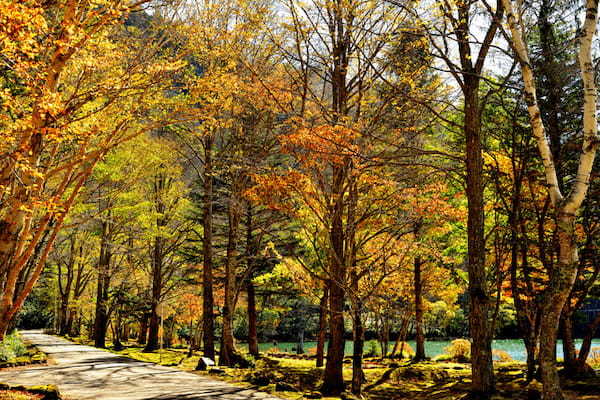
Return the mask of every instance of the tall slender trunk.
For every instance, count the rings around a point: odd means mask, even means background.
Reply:
[[[350,274],[351,278],[350,284],[352,295],[352,312],[353,334],[353,346],[352,369],[352,379],[351,390],[353,394],[360,396],[362,391],[362,385],[364,378],[364,374],[362,366],[364,349],[364,328],[362,318],[363,304],[362,300],[359,296],[359,277],[354,268]]]
[[[325,282],[323,293],[320,301],[319,310],[319,324],[317,341],[316,352],[316,367],[322,367],[324,363],[324,353],[325,343],[327,336],[327,314],[328,292],[328,287],[329,283]]]
[[[122,334],[122,338],[127,342],[129,341],[130,335],[130,327],[129,323],[124,323],[123,326]]]
[[[326,395],[336,395],[344,391],[343,370],[343,362],[345,343],[344,332],[344,309],[345,291],[343,285],[346,278],[346,270],[344,248],[344,232],[342,219],[344,190],[343,186],[345,178],[345,168],[336,165],[333,174],[333,192],[336,194],[331,217],[330,240],[332,253],[329,258],[330,289],[329,294],[329,329],[330,339],[327,350],[327,359],[324,374],[324,380],[320,391]]]
[[[72,303],[75,305],[70,307],[67,322],[67,334],[74,336],[78,336],[80,331],[80,323],[77,322],[78,315],[80,318],[80,311],[79,300],[87,287],[89,282],[89,275],[84,275],[85,263],[83,260],[83,246],[80,245],[78,250],[79,256],[78,266],[75,281],[75,286],[73,292]]]
[[[222,317],[223,322],[219,356],[219,365],[228,366],[233,366],[235,362],[235,346],[233,332],[233,320],[235,304],[235,296],[236,290],[235,286],[237,254],[237,242],[240,217],[237,203],[237,199],[231,199],[228,212],[228,238],[225,271],[224,303]]]
[[[257,247],[253,235],[253,218],[251,205],[248,201],[246,205],[246,250],[247,272],[246,284],[247,300],[248,328],[248,341],[249,353],[255,357],[259,357],[257,322],[257,314],[255,289],[252,281],[256,267]]]
[[[66,335],[68,332],[68,326],[69,304],[69,296],[64,294],[61,298],[59,310],[59,335]]]
[[[251,280],[248,280],[247,285],[247,293],[248,301],[247,299],[248,325],[248,339],[249,353],[257,358],[259,355],[258,341],[257,330],[257,311],[256,306],[255,291],[254,286]]]
[[[380,340],[381,354],[382,359],[387,357],[390,353],[389,349],[390,341],[390,329],[389,316],[384,314],[381,318],[382,323],[381,324]]]
[[[486,255],[484,229],[483,164],[481,130],[481,119],[478,89],[479,89],[479,76],[464,76],[464,130],[466,138],[466,171],[468,210],[467,236],[468,242],[468,267],[470,307],[469,317],[472,346],[471,362],[472,366],[472,391],[475,397],[479,397],[485,399],[489,398],[494,389],[493,365],[491,344],[492,336],[489,314],[491,304],[487,286],[485,262]]]
[[[144,352],[149,352],[156,351],[159,347],[159,333],[160,317],[158,314],[158,308],[161,300],[162,288],[162,271],[163,267],[162,244],[163,240],[158,236],[154,238],[154,242],[152,256],[152,262],[153,266],[152,271],[152,280],[151,303],[150,318],[149,322],[148,337]]]
[[[574,338],[573,333],[573,327],[572,312],[565,307],[564,306],[561,316],[560,328],[562,333],[562,337],[563,355],[564,363],[566,370],[572,370],[575,364],[577,358]]]
[[[327,350],[327,360],[324,375],[324,382],[321,390],[323,394],[339,394],[344,390],[343,373],[343,362],[345,342],[344,335],[344,319],[343,315],[344,309],[344,289],[337,283],[337,279],[332,279],[332,283],[329,296],[329,323],[330,339]]]
[[[113,348],[117,351],[122,350],[123,346],[121,341],[122,335],[121,329],[122,323],[122,319],[120,313],[120,311],[118,310],[112,324],[113,326],[113,331],[112,329],[113,335],[112,341],[113,343]]]
[[[204,144],[205,160],[203,177],[204,181],[204,199],[203,222],[203,313],[202,317],[203,323],[203,356],[215,360],[214,334],[214,308],[213,285],[213,258],[212,249],[213,227],[213,170],[212,157],[213,143],[214,139],[211,135],[207,135],[204,139]]]
[[[564,396],[561,391],[555,356],[557,335],[561,312],[569,296],[576,278],[578,259],[575,228],[576,215],[587,195],[591,173],[599,142],[597,120],[597,90],[595,80],[595,71],[592,54],[592,44],[596,35],[598,15],[598,0],[586,0],[586,15],[578,37],[580,46],[578,58],[583,87],[583,142],[577,172],[577,179],[574,180],[572,189],[566,198],[561,191],[557,166],[554,161],[547,133],[538,102],[534,72],[531,65],[527,46],[523,39],[523,28],[510,0],[502,0],[507,13],[513,48],[521,66],[525,96],[533,132],[537,142],[539,152],[543,162],[546,182],[550,198],[555,209],[559,252],[557,265],[550,271],[550,278],[542,299],[542,310],[540,320],[540,369],[543,386],[542,394],[543,400],[563,400]]]
[[[73,233],[70,238],[69,254],[67,263],[66,264],[66,271],[65,282],[63,283],[62,265],[57,265],[57,274],[58,286],[60,297],[60,303],[58,319],[59,323],[58,324],[59,328],[58,333],[65,336],[68,332],[68,319],[70,299],[74,277],[75,257],[75,239]]]
[[[303,324],[299,327],[298,338],[298,342],[296,348],[296,353],[299,354],[304,354],[304,328]]]
[[[402,319],[400,328],[392,350],[390,357],[395,357],[398,352],[398,349],[401,348],[401,352],[398,358],[402,358],[402,353],[404,349],[404,344],[408,331],[410,319],[406,317]],[[402,346],[400,346],[401,344],[402,342]]]
[[[541,323],[540,346],[540,369],[543,386],[543,398],[550,400],[564,400],[560,386],[560,382],[556,365],[556,345],[561,313],[573,285],[576,274],[577,265],[576,258],[577,250],[575,241],[574,228],[575,216],[561,213],[558,218],[559,264],[552,272],[543,300]]]
[[[98,264],[98,278],[96,296],[96,305],[94,329],[94,337],[95,347],[106,348],[106,334],[108,326],[108,293],[110,281],[109,269],[110,267],[111,253],[109,235],[109,223],[105,221],[102,224],[102,232],[100,254]]]
[[[66,329],[66,335],[76,336],[75,332],[74,331],[74,326],[73,324],[76,317],[77,313],[76,309],[73,307],[71,307],[67,316]]]
[[[147,343],[147,335],[149,318],[149,314],[145,312],[142,316],[142,317],[140,321],[140,329],[138,337],[138,343],[144,345]]]
[[[422,283],[421,273],[422,261],[418,255],[414,262],[414,281],[415,303],[415,313],[416,349],[414,359],[416,361],[421,361],[426,359],[424,342],[425,341],[423,325],[423,314]]]
[[[154,238],[150,256],[152,264],[152,273],[151,277],[152,281],[150,321],[148,333],[148,341],[144,349],[145,352],[151,352],[159,349],[159,331],[160,317],[158,314],[158,308],[162,299],[163,285],[164,262],[165,254],[165,239],[157,234]],[[169,184],[169,180],[163,172],[157,172],[154,177],[153,184],[154,209],[155,209],[157,216],[155,221],[156,227],[159,231],[168,224],[167,208],[164,198],[165,191]]]
[[[524,290],[528,293],[532,293],[533,289],[532,285],[528,284],[530,280],[528,269],[528,253],[529,247],[525,239],[519,240],[520,223],[522,223],[521,212],[521,188],[523,175],[520,170],[514,184],[513,194],[511,200],[511,208],[509,216],[509,222],[511,229],[511,237],[510,241],[511,247],[510,281],[516,312],[518,327],[526,349],[526,362],[527,366],[526,375],[527,382],[532,381],[535,377],[538,356],[539,336],[539,311],[536,300],[530,296],[524,296],[520,293]],[[519,255],[521,258],[522,272],[524,276],[521,280],[518,274],[519,266]],[[523,279],[526,283],[524,289],[521,288]]]
[[[353,348],[352,371],[352,393],[356,395],[360,396],[362,391],[362,385],[364,378],[364,374],[362,366],[364,347],[364,329],[361,310],[362,305],[359,299],[355,305],[355,310],[353,310]]]

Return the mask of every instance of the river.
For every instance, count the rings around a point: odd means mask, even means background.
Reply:
[[[493,341],[492,348],[505,351],[516,361],[526,361],[526,355],[525,348],[522,340],[514,339],[499,339]],[[426,356],[433,357],[444,353],[444,348],[448,346],[451,341],[425,341]],[[259,346],[260,351],[263,352],[275,347],[280,351],[292,352],[297,343],[287,342],[277,342],[277,346],[272,342],[267,343],[261,343]],[[352,341],[346,341],[345,351],[346,355],[351,355],[352,351]],[[316,342],[309,341],[304,343],[304,347],[305,351],[316,346]],[[557,357],[562,358],[563,356],[561,340],[557,346]],[[594,339],[592,343],[592,347],[600,347],[600,339]],[[415,346],[415,341],[407,341],[414,350]],[[579,348],[581,344],[581,340],[576,340],[576,347]],[[370,348],[368,342],[365,346],[365,352]],[[390,348],[394,345],[392,341]]]

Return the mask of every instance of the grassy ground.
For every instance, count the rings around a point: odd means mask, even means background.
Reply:
[[[305,398],[321,398],[318,389],[321,384],[322,368],[316,368],[314,360],[285,358],[264,357],[256,361],[254,368],[223,368],[219,367],[207,372],[194,371],[199,358],[198,353],[188,358],[187,349],[165,349],[161,352],[144,353],[141,346],[131,345],[120,351],[108,350],[139,360],[174,367],[200,374],[208,375],[240,386],[253,387],[275,394],[280,397],[297,400]],[[364,389],[364,397],[373,400],[456,400],[465,398],[469,390],[471,373],[469,364],[444,361],[432,361],[413,364],[407,361],[398,362],[381,360],[377,358],[366,358],[364,365],[365,380]],[[527,383],[524,376],[524,364],[516,362],[498,362],[495,366],[498,393],[492,399],[497,400],[512,400],[535,399],[540,387],[538,382]],[[563,386],[569,399],[576,400],[600,400],[600,377],[583,381],[564,381]],[[347,362],[344,369],[344,378],[350,387],[351,365]]]

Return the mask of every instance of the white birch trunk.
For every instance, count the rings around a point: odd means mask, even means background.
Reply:
[[[554,354],[560,316],[576,277],[577,249],[575,233],[575,217],[585,198],[589,185],[589,181],[598,143],[597,112],[597,92],[592,61],[591,47],[596,31],[598,15],[598,0],[586,0],[586,14],[580,39],[579,62],[584,92],[583,119],[583,140],[577,175],[570,195],[566,199],[559,189],[555,163],[553,159],[537,99],[534,75],[530,62],[528,51],[523,35],[524,29],[520,19],[515,13],[511,0],[502,0],[506,11],[512,46],[520,64],[523,76],[525,96],[533,132],[543,161],[548,189],[556,214],[559,249],[559,258],[556,270],[552,271],[549,282],[544,294],[544,305],[541,319],[540,354],[540,365],[543,388],[542,399],[547,400],[563,400]]]

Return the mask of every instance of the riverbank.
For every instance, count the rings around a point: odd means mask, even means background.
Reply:
[[[507,353],[514,361],[526,362],[526,351],[522,340],[518,339],[498,339],[492,341],[492,349]],[[285,352],[294,353],[297,343],[295,342],[267,342],[258,344],[260,352]],[[446,353],[445,348],[450,345],[451,340],[426,340],[425,345],[426,355],[431,358],[437,357]],[[314,353],[316,346],[316,342],[307,340],[304,344],[304,350],[306,354]],[[557,359],[563,359],[562,342],[560,339],[557,344]],[[376,341],[367,341],[365,347],[365,351],[372,347],[378,351],[379,346]],[[350,340],[345,343],[345,354],[348,356],[352,354],[352,348],[353,344]],[[600,338],[592,340],[592,348],[596,347],[600,352]],[[414,339],[406,342],[414,349],[415,345]],[[576,339],[576,347],[578,350],[581,345],[581,339]],[[246,345],[241,343],[240,347]]]
[[[217,367],[211,368],[207,371],[194,371],[201,354],[194,352],[189,357],[187,349],[165,349],[161,352],[144,353],[143,348],[132,343],[119,351],[109,350],[117,354],[139,360],[177,368],[181,370],[221,380],[241,387],[256,389],[278,397],[296,400],[303,399],[322,399],[319,389],[322,382],[323,368],[316,368],[314,359],[293,358],[291,353],[282,358],[265,353],[259,360],[251,360],[254,364],[249,368],[237,368]],[[469,393],[471,371],[469,363],[442,361],[432,361],[417,363],[373,357],[367,357],[364,361],[364,397],[373,400],[454,400],[463,399]],[[518,400],[539,398],[540,384],[535,381],[528,383],[525,378],[525,364],[517,361],[504,362],[496,361],[494,365],[498,392],[492,399],[497,400]],[[600,400],[600,378],[576,380],[563,379],[562,384],[569,400]],[[352,370],[349,357],[344,362],[344,378],[349,388]],[[345,392],[340,398],[325,398],[325,400],[351,400],[355,397]]]

